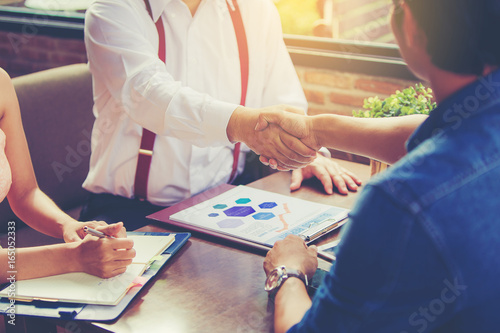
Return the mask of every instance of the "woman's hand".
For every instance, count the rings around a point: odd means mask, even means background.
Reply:
[[[84,226],[101,231],[102,229],[112,225],[111,229],[105,229],[111,232],[110,236],[121,238],[126,237],[126,230],[121,221],[117,223],[109,225],[103,221],[95,221],[81,222],[74,220],[69,222],[64,225],[63,233],[63,237],[65,242],[71,242],[80,241],[85,238],[86,234],[84,231]]]
[[[133,248],[133,240],[125,238],[112,238],[110,237],[100,238],[90,235],[86,235],[84,239],[78,244],[76,254],[77,252],[79,266],[78,270],[104,278],[109,278],[125,272],[127,268],[131,263],[137,252]],[[114,237],[123,231],[123,224],[120,222],[115,224],[111,225],[97,227],[97,230]]]

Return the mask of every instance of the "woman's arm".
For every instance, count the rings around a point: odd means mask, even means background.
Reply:
[[[15,253],[15,259],[10,249],[0,249],[0,283],[7,282],[10,276],[9,271],[16,271],[15,280],[22,280],[73,272],[84,272],[102,277],[107,278],[123,273],[131,262],[135,254],[132,240],[124,238],[107,238],[101,239],[88,235],[83,241],[27,248],[16,248]],[[99,228],[102,232],[110,234],[114,225]],[[10,267],[11,263],[15,265]]]
[[[11,80],[7,74],[1,69],[0,76],[0,128],[6,133],[6,146],[5,151],[11,168],[13,181],[7,197],[10,205],[16,215],[22,220],[35,229],[54,237],[62,238],[69,226],[84,225],[76,221],[59,209],[56,204],[39,189],[34,172],[22,124],[18,101]],[[65,240],[76,240],[68,238],[68,234]]]
[[[58,208],[56,204],[39,189],[34,173],[21,119],[19,107],[14,88],[7,73],[0,69],[0,128],[6,133],[6,155],[9,162],[12,174],[12,184],[7,197],[11,207],[18,217],[34,228],[51,236],[73,240],[78,240],[77,229],[86,224],[74,220]],[[118,239],[110,238],[100,239],[87,235],[84,240],[69,244],[61,244],[38,247],[16,249],[15,263],[17,272],[16,280],[52,275],[69,272],[81,271],[104,277],[110,277],[124,272],[134,256],[133,241],[123,238]],[[7,272],[12,270],[9,266],[9,249],[0,249],[0,282],[5,282],[8,277]],[[123,236],[124,230],[122,223],[106,225],[96,227],[110,236]],[[95,227],[101,223],[95,222],[87,222]]]

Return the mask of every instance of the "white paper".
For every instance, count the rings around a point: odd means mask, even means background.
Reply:
[[[170,244],[174,242],[175,236],[172,234],[168,236],[154,236],[132,235],[128,235],[127,238],[134,240],[134,247],[136,250],[136,256],[133,260],[133,263],[141,263],[146,264],[154,257],[161,254]]]

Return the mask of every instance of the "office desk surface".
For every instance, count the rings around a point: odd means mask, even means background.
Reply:
[[[195,234],[155,278],[154,282],[143,289],[116,322],[110,323],[56,322],[56,324],[70,331],[123,332],[273,332],[273,308],[264,289],[265,274],[262,267],[264,252],[249,248],[243,248],[229,242],[222,242],[216,238]],[[305,186],[290,195],[304,199],[348,208],[352,206],[357,193],[344,196],[339,194],[325,195],[320,183],[308,181]],[[277,173],[252,183],[250,186],[283,194],[289,194],[290,173]],[[369,178],[369,166],[342,161],[338,162],[354,172],[365,181]],[[142,231],[182,231],[164,224],[153,224],[140,229]],[[320,267],[328,268],[329,264],[320,259]],[[328,236],[330,240],[336,237],[336,234]]]

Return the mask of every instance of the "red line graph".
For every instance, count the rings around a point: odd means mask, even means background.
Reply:
[[[283,205],[285,212],[285,213],[278,215],[280,220],[283,224],[283,229],[277,231],[275,232],[280,233],[289,229],[289,225],[288,224],[285,220],[283,216],[286,214],[287,214],[291,213],[288,207],[288,205],[289,204],[285,203]]]

